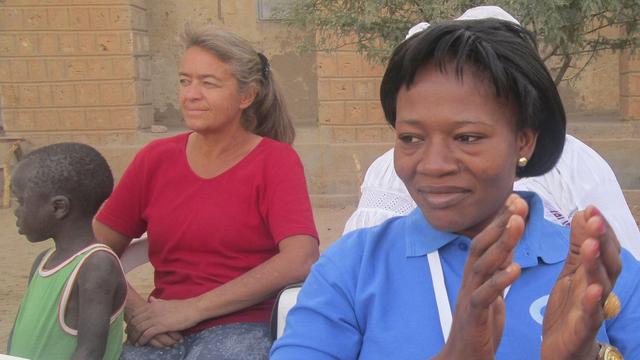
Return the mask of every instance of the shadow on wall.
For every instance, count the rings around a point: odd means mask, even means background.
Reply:
[[[154,109],[154,125],[162,125],[166,126],[170,128],[180,127],[184,127],[184,124],[180,110],[175,107],[174,104],[166,103],[165,106],[167,107],[163,110]]]

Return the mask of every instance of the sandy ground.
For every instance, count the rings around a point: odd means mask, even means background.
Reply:
[[[35,244],[30,243],[18,233],[15,224],[15,218],[11,209],[0,209],[0,275],[0,334],[0,355],[6,351],[6,344],[16,315],[17,309],[26,286],[30,269],[35,258],[39,253],[53,245],[52,241]],[[346,207],[342,208],[317,208],[313,210],[320,237],[322,250],[340,237],[345,222],[353,211],[355,207]],[[136,269],[127,275],[129,280],[141,293],[147,294],[152,289],[152,268],[147,264]]]

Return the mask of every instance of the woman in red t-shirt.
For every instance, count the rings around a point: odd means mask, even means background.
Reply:
[[[184,37],[186,49],[179,69],[180,87],[179,96],[184,120],[191,132],[152,142],[138,153],[94,222],[96,237],[121,255],[133,239],[147,231],[150,261],[154,268],[154,289],[147,301],[130,287],[125,310],[129,343],[124,349],[122,359],[181,358],[195,352],[213,359],[267,358],[269,349],[268,322],[274,294],[288,284],[302,281],[320,253],[301,161],[291,146],[295,133],[266,57],[252,48],[248,42],[234,34],[209,27],[187,30]]]

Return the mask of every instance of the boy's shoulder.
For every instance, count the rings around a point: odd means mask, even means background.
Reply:
[[[51,251],[51,249],[48,249],[43,251],[38,255],[37,255],[32,265],[29,276],[29,283],[33,277],[33,276],[39,267],[43,259],[47,253]]]
[[[86,255],[86,259],[84,259],[83,263],[78,272],[78,276],[77,281],[80,286],[99,287],[109,284],[115,285],[122,284],[126,284],[121,265],[115,253],[105,248],[99,248]]]

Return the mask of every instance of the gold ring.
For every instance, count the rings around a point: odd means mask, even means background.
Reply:
[[[612,291],[608,296],[603,306],[603,309],[605,320],[611,319],[619,314],[621,309],[621,304],[619,299],[616,294]]]

